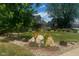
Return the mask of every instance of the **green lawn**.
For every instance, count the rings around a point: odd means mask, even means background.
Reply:
[[[55,41],[62,41],[60,40],[69,41],[79,41],[79,33],[69,32],[57,31],[58,32],[51,31],[49,32],[52,34],[52,38],[53,37]],[[28,34],[27,35],[31,34],[33,32],[28,32]],[[45,32],[41,32],[42,34],[43,36],[46,31]],[[23,33],[26,34],[27,32]],[[25,37],[27,37],[26,35]]]
[[[79,41],[79,33],[67,32],[51,32],[53,37],[55,41],[62,41],[60,40],[69,41]]]
[[[29,56],[34,55],[27,49],[26,49],[23,47],[18,46],[14,44],[2,42],[0,42],[0,56]]]

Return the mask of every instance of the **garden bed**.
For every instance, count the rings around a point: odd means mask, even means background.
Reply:
[[[49,47],[51,48],[47,47],[48,48],[42,47],[30,47],[28,44],[28,42],[16,41],[12,41],[11,43],[21,46],[22,46],[29,49],[35,56],[54,56],[61,55],[61,54],[73,49],[78,48],[79,47],[79,43],[78,43],[74,45],[67,46],[63,46],[57,45],[57,47],[51,47],[53,48]]]

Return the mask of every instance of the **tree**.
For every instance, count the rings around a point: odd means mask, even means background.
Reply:
[[[22,3],[18,4],[18,3],[13,4],[15,3],[10,4],[8,3],[6,4],[0,4],[0,31],[1,33],[4,29],[7,33],[8,30],[9,32],[16,31],[16,30],[21,31],[26,31],[33,27],[34,22],[35,22],[34,18],[32,14],[34,13],[34,9],[32,8],[32,4]],[[17,28],[19,26],[21,27],[18,29]]]
[[[15,23],[12,24],[15,24],[13,26],[16,26],[15,29],[16,29],[17,25],[16,25],[16,22],[18,25],[20,23],[22,24],[21,30],[27,31],[26,30],[29,30],[29,27],[32,26],[32,23],[34,18],[33,17],[32,14],[33,14],[33,9],[32,9],[31,4],[11,4],[11,5],[8,5],[10,9],[11,8],[11,10],[14,14],[13,14],[13,19],[12,19],[12,22],[15,22]],[[25,29],[25,30],[24,29]]]
[[[62,3],[64,4],[59,3],[57,4],[48,4],[48,8],[47,6],[48,9],[47,10],[48,12],[51,16],[52,17],[54,18],[51,20],[55,21],[54,20],[56,21],[52,23],[55,24],[57,23],[57,27],[60,28],[70,28],[71,26],[72,21],[77,17],[78,17],[78,11],[79,7],[78,9],[79,5],[79,4],[72,4],[66,3],[68,4]]]

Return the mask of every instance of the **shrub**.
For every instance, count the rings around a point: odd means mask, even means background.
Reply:
[[[59,44],[63,46],[67,46],[67,42],[65,41],[60,41],[60,43]]]
[[[19,36],[22,40],[23,41],[28,41],[31,37],[32,39],[32,32],[27,32],[25,33],[24,33]]]
[[[57,29],[58,32],[64,31],[61,29]]]

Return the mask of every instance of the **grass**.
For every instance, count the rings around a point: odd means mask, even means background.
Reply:
[[[52,36],[56,42],[57,40],[58,42],[63,40],[64,41],[79,41],[79,33],[69,32],[57,31],[58,32],[50,31],[52,35]],[[42,32],[40,33],[44,35],[45,32]],[[31,33],[33,32],[28,32]]]
[[[79,41],[79,33],[67,32],[51,32],[53,37],[55,41],[62,41],[60,40],[67,41]]]
[[[33,55],[29,50],[24,48],[24,47],[17,46],[17,45],[5,42],[0,42],[0,56],[32,56]]]

